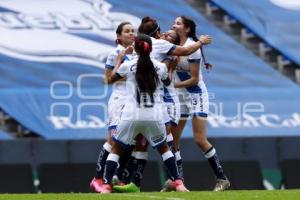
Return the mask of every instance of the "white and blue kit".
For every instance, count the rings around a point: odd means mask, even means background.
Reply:
[[[109,129],[115,129],[120,119],[120,114],[122,109],[123,109],[126,99],[126,94],[127,96],[126,89],[126,85],[125,81],[119,81],[113,84],[113,90],[108,102],[108,116],[109,120],[108,125],[109,125]],[[115,50],[108,56],[106,63],[105,68],[113,70],[116,64],[118,54],[123,50],[126,49],[121,45],[119,44]],[[126,54],[124,58],[124,63],[133,59],[133,54]]]
[[[200,67],[199,76],[199,81],[197,85],[185,88],[176,88],[179,98],[180,103],[181,117],[187,117],[191,115],[194,116],[207,117],[209,108],[209,101],[207,89],[202,76]],[[188,56],[181,56],[176,68],[176,76],[175,80],[176,82],[188,80],[191,76],[189,67],[190,63],[199,63],[201,68],[201,51],[200,49]],[[188,38],[183,46],[187,46],[195,42],[192,38]]]
[[[164,142],[166,138],[165,124],[163,123],[165,112],[164,110],[165,106],[162,100],[162,82],[159,82],[154,93],[152,97],[149,94],[140,92],[135,78],[135,75],[137,67],[137,57],[132,60],[127,62],[125,62],[121,65],[117,72],[121,77],[126,77],[126,102],[121,114],[120,122],[119,122],[115,133],[112,138],[117,142],[127,145],[132,143],[135,137],[140,133],[144,135],[152,146],[155,147]],[[153,59],[152,60],[157,73],[160,80],[166,80],[168,77],[168,71],[166,65],[157,61]]]
[[[171,82],[169,86],[164,86],[163,88],[164,92],[163,99],[165,103],[167,111],[169,117],[169,121],[172,125],[177,126],[180,118],[180,105],[177,93],[175,88],[174,87],[174,83],[175,77],[173,73],[173,80],[171,80]],[[160,62],[167,61],[165,60],[172,61],[173,57],[172,56],[172,52],[176,47],[177,46],[165,40],[160,39],[156,39],[151,37],[152,43],[152,51],[150,55],[151,57],[152,58]]]

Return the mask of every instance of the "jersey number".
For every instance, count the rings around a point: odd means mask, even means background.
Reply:
[[[137,88],[137,101],[139,105],[143,107],[150,108],[154,106],[154,100],[153,95],[149,95],[148,93],[140,93],[140,92]]]

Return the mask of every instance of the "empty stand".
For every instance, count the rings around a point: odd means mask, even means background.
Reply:
[[[15,165],[8,164],[6,165],[0,165],[0,193],[32,193],[35,191],[33,183],[33,178],[31,166],[29,164],[25,164]]]
[[[299,173],[300,165],[300,159],[292,159],[288,160],[283,160],[281,164],[282,174],[283,180],[282,182],[285,188],[288,189],[293,189],[300,188],[300,171]]]
[[[299,36],[299,30],[296,28],[300,25],[299,21],[300,13],[295,11],[290,8],[278,6],[270,1],[266,0],[255,0],[251,1],[233,0],[213,0],[215,7],[219,6],[244,25],[249,29],[265,41],[272,46],[280,51],[284,56],[279,57],[279,62],[285,61],[289,62],[291,60],[299,66],[300,60],[298,55],[298,51],[300,44],[299,40],[295,39]],[[281,37],[279,32],[284,29],[285,37]],[[262,12],[255,12],[259,10]]]

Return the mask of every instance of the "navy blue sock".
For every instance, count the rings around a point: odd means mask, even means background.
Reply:
[[[97,179],[102,178],[104,170],[105,164],[106,164],[106,160],[111,150],[111,145],[110,145],[107,143],[105,143],[101,149],[99,154],[96,166],[96,171],[95,178]]]
[[[133,164],[135,157],[131,156],[129,159],[129,160],[126,167],[125,168],[123,172],[123,177],[122,182],[126,184],[129,184],[131,180],[132,176],[133,166]]]
[[[205,156],[208,160],[214,172],[215,176],[219,179],[226,179],[226,175],[225,177],[224,172],[219,159],[215,149],[212,146],[205,154]]]
[[[118,166],[118,162],[119,156],[116,154],[114,154],[110,153],[108,157],[105,165],[103,179],[104,183],[108,184],[112,184],[112,179],[115,173]]]
[[[183,173],[183,164],[182,159],[180,153],[180,151],[178,151],[174,153],[176,162],[178,169],[180,179],[184,180]]]
[[[121,181],[123,179],[123,175],[125,167],[126,167],[130,157],[131,157],[131,156],[134,146],[130,145],[132,146],[125,147],[127,148],[124,151],[124,152],[120,158],[119,162],[119,166],[117,170],[117,173],[116,174],[119,180]]]
[[[139,187],[140,187],[140,184],[143,177],[143,172],[147,162],[147,160],[143,159],[136,159],[136,157],[133,161],[132,172],[133,173],[132,176],[132,182]]]
[[[165,166],[167,169],[168,174],[170,179],[174,181],[174,180],[179,179],[179,174],[175,159],[171,151],[169,151],[167,152],[162,155],[163,161],[165,165]]]

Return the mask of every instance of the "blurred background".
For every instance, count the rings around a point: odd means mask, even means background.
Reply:
[[[184,15],[193,19],[197,25],[197,34],[211,34],[214,43],[204,48],[206,59],[214,66],[212,70],[201,69],[209,92],[210,102],[210,113],[208,119],[208,138],[216,148],[224,166],[225,171],[232,183],[231,189],[270,189],[300,188],[300,56],[300,1],[290,0],[168,0],[158,1],[136,0],[26,0],[0,0],[0,192],[23,193],[34,192],[89,192],[89,182],[94,174],[98,152],[107,137],[107,103],[112,87],[103,84],[103,75],[105,62],[108,55],[115,47],[115,29],[121,21],[130,21],[137,28],[143,16],[151,16],[157,20],[163,32],[170,29],[176,17]],[[214,178],[208,163],[194,143],[191,125],[189,122],[184,130],[181,146],[186,185],[192,190],[212,190],[214,183]],[[142,186],[142,191],[159,191],[164,180],[164,174],[160,158],[150,147],[150,155]],[[17,178],[19,187],[14,184]]]

